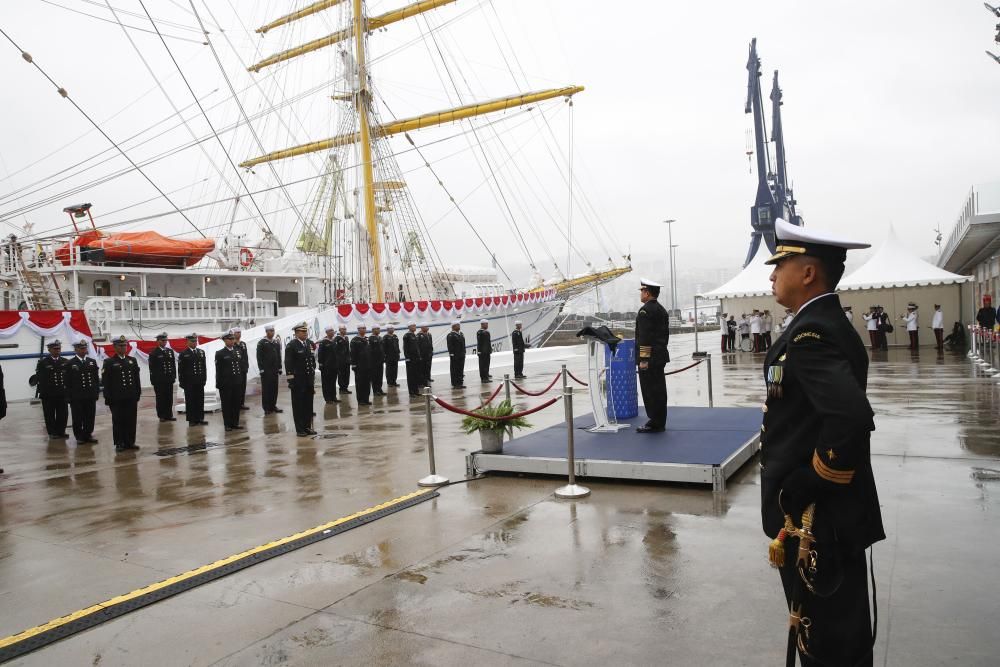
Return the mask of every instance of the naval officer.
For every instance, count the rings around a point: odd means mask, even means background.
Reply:
[[[331,403],[338,402],[337,391],[337,384],[340,370],[336,352],[335,328],[331,325],[325,328],[325,337],[318,342],[316,353],[317,366],[320,372],[322,393],[325,403]]]
[[[459,320],[452,321],[451,330],[446,337],[447,347],[449,355],[450,367],[451,384],[453,388],[465,388],[464,381],[464,368],[466,357],[466,347],[464,335],[461,329],[461,324]]]
[[[283,410],[277,407],[278,385],[278,377],[282,372],[282,354],[280,341],[275,335],[275,327],[268,324],[265,328],[265,336],[258,341],[256,352],[257,362],[261,380],[261,397],[262,407],[265,415],[283,412]]]
[[[478,357],[478,363],[479,371],[482,383],[487,383],[493,378],[490,374],[490,367],[492,348],[491,339],[491,335],[488,330],[489,322],[485,319],[480,319],[480,328],[476,333],[476,353]]]
[[[239,425],[242,396],[245,389],[245,377],[242,370],[242,361],[239,350],[235,345],[235,335],[233,331],[229,331],[222,336],[224,347],[217,351],[215,355],[216,387],[219,391],[222,415],[226,432],[245,428]]]
[[[168,346],[168,335],[164,332],[156,336],[157,347],[149,353],[148,362],[150,381],[154,389],[156,410],[160,422],[176,421],[173,412],[173,386],[177,376],[175,354],[173,349]]]
[[[390,325],[387,328],[387,332],[382,338],[385,379],[388,387],[398,388],[399,384],[397,383],[398,371],[398,365],[400,358],[400,342],[398,336],[396,335],[394,326]]]
[[[312,342],[308,338],[308,325],[304,321],[294,327],[294,337],[285,347],[284,365],[291,396],[293,419],[297,436],[302,437],[316,434],[312,427],[316,363]]]
[[[66,429],[68,418],[66,394],[66,380],[68,362],[61,357],[61,343],[58,339],[47,343],[48,354],[38,360],[35,376],[37,380],[38,392],[41,399],[45,425],[50,439],[67,438]]]
[[[513,354],[515,379],[521,379],[525,378],[523,371],[526,346],[523,334],[521,321],[515,321],[515,329],[511,334],[511,339]]]
[[[796,312],[793,321],[765,357],[764,370],[767,392],[761,431],[761,484],[763,529],[772,541],[772,565],[778,566],[790,614],[789,649],[797,647],[802,665],[871,665],[873,644],[864,549],[885,538],[870,458],[870,434],[874,429],[873,413],[866,395],[868,359],[862,340],[843,314],[836,288],[843,273],[847,249],[871,247],[789,224],[776,220],[777,251],[766,263],[775,266],[770,278],[777,302]],[[800,562],[797,532],[811,512],[814,557],[807,551]]]
[[[403,352],[407,377],[408,394],[412,397],[416,397],[420,395],[419,390],[423,385],[422,375],[423,373],[423,364],[421,360],[421,354],[416,331],[416,324],[410,321],[407,333],[403,335]]]
[[[383,380],[385,368],[385,360],[382,335],[381,337],[379,325],[374,325],[371,333],[368,338],[369,344],[369,351],[370,369],[369,374],[371,386],[371,391],[373,396],[385,396],[386,394],[383,389]]]
[[[127,339],[123,335],[113,341],[115,355],[103,361],[101,380],[106,404],[110,407],[112,418],[113,438],[116,451],[134,450],[139,448],[135,445],[136,435],[137,407],[141,392],[140,376],[138,362],[131,356],[127,355]]]
[[[635,334],[639,380],[644,406],[648,419],[645,425],[636,429],[640,433],[664,432],[667,418],[667,392],[664,370],[665,365],[670,360],[667,348],[669,337],[668,313],[657,301],[661,286],[657,283],[647,280],[641,280],[640,299],[643,305],[638,310],[635,327]]]
[[[242,332],[240,327],[233,327],[231,331],[234,336],[234,344],[233,349],[238,354],[240,369],[239,402],[239,410],[247,410],[251,409],[245,403],[249,365],[249,361],[248,348],[246,342],[242,341]]]
[[[367,338],[366,325],[357,325],[357,334],[350,342],[350,362],[355,374],[355,391],[358,406],[371,405],[370,399],[371,383],[371,361],[370,344]]]
[[[100,395],[100,379],[97,361],[87,355],[88,341],[81,338],[73,344],[75,355],[70,359],[68,369],[67,396],[72,417],[72,429],[78,444],[93,444],[99,442],[92,436],[95,423],[96,403]]]
[[[204,389],[207,382],[207,370],[206,359],[204,351],[198,348],[198,336],[194,332],[185,337],[187,348],[178,355],[178,378],[180,386],[184,390],[186,418],[189,426],[205,425],[209,424],[204,419]]]

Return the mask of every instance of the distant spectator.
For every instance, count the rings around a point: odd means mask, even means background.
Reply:
[[[750,328],[750,332],[753,338],[753,345],[752,349],[754,353],[762,352],[763,343],[762,338],[762,322],[761,315],[758,309],[754,309],[749,319]]]
[[[735,345],[735,338],[738,326],[734,315],[730,315],[727,325],[728,331],[728,351],[734,351]]]
[[[729,339],[728,328],[727,313],[722,313],[722,314],[719,320],[720,324],[721,346],[721,352],[725,353],[728,349],[728,343]]]
[[[750,322],[745,313],[741,314],[741,318],[738,324],[738,329],[740,334],[741,340],[741,349],[742,347],[742,340],[750,339]]]
[[[765,309],[762,318],[762,333],[764,350],[770,349],[772,342],[773,318],[769,310]]]
[[[997,312],[991,302],[991,295],[988,294],[983,296],[983,306],[977,313],[976,319],[980,327],[989,330],[993,329],[997,321]]]
[[[938,351],[942,351],[944,346],[943,337],[943,313],[939,304],[934,305],[935,310],[932,319],[932,329],[934,333],[936,342],[936,348]]]
[[[866,323],[866,328],[868,332],[870,341],[871,349],[874,350],[880,346],[878,331],[879,320],[878,315],[878,307],[874,305],[870,307],[869,312],[864,314],[863,317]]]

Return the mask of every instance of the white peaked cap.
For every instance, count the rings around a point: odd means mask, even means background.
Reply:
[[[239,327],[232,327],[230,331],[235,334],[236,333],[241,333],[241,328]]]
[[[639,280],[642,287],[663,287],[660,283],[647,279],[643,278]]]
[[[522,321],[518,320],[516,320],[514,324],[517,325],[521,325],[523,324]]]
[[[331,325],[330,325],[325,328],[326,333],[327,332],[330,332],[335,331],[335,327]]]
[[[459,326],[461,325],[461,321],[459,320],[454,320],[451,322],[452,326],[458,325]]]
[[[275,331],[275,329],[274,325],[270,324],[269,324],[265,326],[265,331]]]
[[[479,323],[482,324],[488,324],[488,320],[486,319],[481,319]]]
[[[805,255],[831,258],[842,262],[846,257],[846,250],[870,248],[871,244],[863,242],[850,240],[827,232],[808,229],[798,225],[791,224],[778,218],[775,222],[776,253],[764,263],[773,264],[782,259],[796,255]]]

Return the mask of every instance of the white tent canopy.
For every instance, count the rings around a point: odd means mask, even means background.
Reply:
[[[891,225],[885,241],[881,246],[863,265],[841,280],[838,286],[839,290],[883,289],[885,288],[957,284],[967,282],[971,277],[954,274],[938,267],[914,255],[901,244]]]
[[[773,267],[763,263],[772,255],[762,241],[752,261],[735,277],[718,288],[700,295],[700,298],[712,299],[733,298],[756,296],[770,296],[772,292],[770,278]]]

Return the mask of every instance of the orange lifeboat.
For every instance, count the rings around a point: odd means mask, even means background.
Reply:
[[[213,239],[194,239],[190,240],[172,239],[151,231],[107,234],[94,230],[80,233],[72,241],[57,248],[55,252],[55,259],[65,265],[71,264],[71,246],[81,249],[81,258],[86,261],[124,266],[138,266],[168,268],[181,268],[193,266],[216,247]]]

